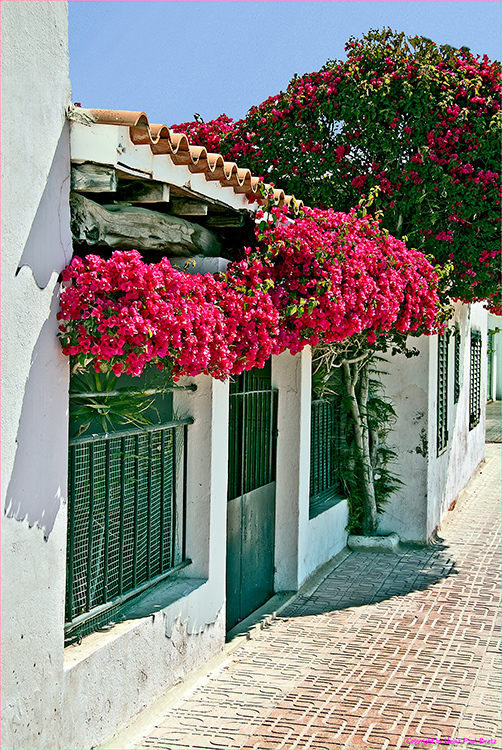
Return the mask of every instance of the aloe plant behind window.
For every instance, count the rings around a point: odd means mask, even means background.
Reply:
[[[71,377],[70,398],[70,427],[75,436],[80,436],[91,427],[106,432],[111,432],[128,425],[136,427],[147,426],[161,421],[157,405],[156,392],[162,394],[162,387],[146,389],[133,386],[121,386],[120,384],[125,378],[115,376],[113,372],[99,373],[76,367]]]

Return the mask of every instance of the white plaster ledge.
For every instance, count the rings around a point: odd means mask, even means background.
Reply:
[[[388,535],[372,536],[349,535],[347,542],[347,546],[354,551],[379,552],[396,553],[398,550],[400,539],[396,533],[392,533]]]
[[[119,616],[119,620],[107,631],[97,631],[84,637],[81,642],[67,646],[64,651],[64,669],[68,670],[97,653],[102,649],[109,647],[117,640],[133,630],[139,630],[149,621],[153,622],[157,614],[161,613],[165,621],[166,636],[170,637],[175,622],[181,619],[185,622],[190,619],[190,598],[207,583],[207,579],[190,579],[181,577],[177,580],[169,579],[161,583],[139,596],[128,605]],[[214,615],[203,626],[199,626],[198,631],[202,630],[217,619]],[[189,631],[191,635],[197,629],[192,627]]]

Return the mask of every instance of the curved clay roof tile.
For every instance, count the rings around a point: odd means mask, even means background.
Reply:
[[[97,122],[101,124],[126,125],[130,127],[135,127],[136,125],[149,127],[149,122],[145,112],[101,109],[91,109],[90,112]]]
[[[274,204],[277,205],[283,205],[286,197],[284,191],[280,189],[276,189],[274,188],[273,192]]]
[[[168,154],[172,153],[172,141],[169,129],[164,125],[152,125],[150,129],[153,137],[153,141],[149,146],[154,154]]]
[[[207,162],[208,168],[205,173],[206,179],[210,181],[220,180],[224,186],[226,178],[224,167],[225,162],[221,154],[212,154],[207,154]]]
[[[201,146],[189,145],[189,151],[193,164],[197,165],[199,161],[205,161],[207,166],[208,156],[207,151],[205,147]]]
[[[256,194],[259,188],[261,182],[259,178],[252,175],[249,170],[246,170],[247,173],[241,181],[239,186],[234,187],[234,192],[240,194],[245,194],[247,195],[252,193]]]
[[[124,125],[129,127],[131,141],[136,145],[149,145],[153,154],[169,154],[174,164],[187,166],[193,173],[203,173],[208,181],[219,180],[222,187],[230,187],[238,194],[245,194],[250,201],[254,201],[264,193],[273,198],[275,205],[282,206],[284,203],[297,213],[304,202],[298,201],[293,196],[285,195],[284,191],[262,182],[260,178],[252,175],[248,168],[240,168],[233,162],[225,162],[221,154],[208,154],[204,147],[191,145],[186,134],[173,132],[165,124],[150,124],[145,112],[114,110],[92,109],[88,111],[98,124]]]
[[[225,161],[223,166],[225,175],[225,179],[228,184],[233,187],[234,185],[239,184],[238,172],[238,168],[235,162],[229,162]]]
[[[161,138],[170,138],[170,131],[165,124],[150,124],[150,131],[153,141],[157,141]]]
[[[248,199],[252,199],[258,195],[260,190],[260,186],[263,184],[259,177],[252,175],[249,181],[250,186],[250,190],[247,194]],[[266,189],[269,186],[265,185],[265,186]],[[246,182],[245,184],[247,184],[247,180]]]
[[[173,153],[178,153],[179,151],[183,151],[189,153],[190,149],[190,145],[188,139],[186,135],[182,133],[175,133],[169,129],[169,134]]]

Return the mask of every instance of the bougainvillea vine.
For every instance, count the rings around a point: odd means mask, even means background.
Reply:
[[[234,123],[224,115],[209,123],[184,123],[172,127],[186,132],[195,143],[211,143],[212,148],[304,201],[308,205],[347,211],[372,191],[379,191],[374,207],[383,212],[383,225],[396,237],[407,236],[409,243],[435,258],[439,264],[451,264],[453,271],[442,293],[464,301],[488,300],[489,306],[500,313],[500,201],[501,65],[485,57],[476,57],[466,48],[438,47],[429,39],[407,36],[387,29],[369,32],[363,39],[350,39],[346,46],[347,60],[327,62],[320,71],[293,78],[286,90],[251,108],[245,118]]]
[[[433,332],[437,325],[439,306],[436,272],[424,256],[388,234],[374,217],[307,209],[293,222],[282,209],[273,209],[268,215],[261,214],[256,247],[247,249],[245,259],[231,264],[224,275],[191,275],[173,268],[165,257],[157,264],[146,264],[137,251],[115,251],[108,260],[94,255],[74,259],[63,273],[59,333],[64,353],[102,370],[139,375],[149,362],[169,369],[175,377],[204,373],[220,379],[262,365],[270,356],[288,349],[295,354],[307,344],[327,343],[365,334],[368,345],[378,344],[379,338]]]

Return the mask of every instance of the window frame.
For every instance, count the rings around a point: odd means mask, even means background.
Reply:
[[[481,420],[481,382],[482,338],[481,331],[476,329],[471,329],[470,348],[469,406],[469,431],[478,426]]]
[[[455,324],[454,337],[454,405],[459,402],[461,390],[461,332],[459,326]]]
[[[448,330],[442,334],[438,334],[437,375],[437,427],[436,431],[437,439],[437,456],[442,455],[446,450],[448,446],[448,389],[449,371],[449,345],[450,331]]]

